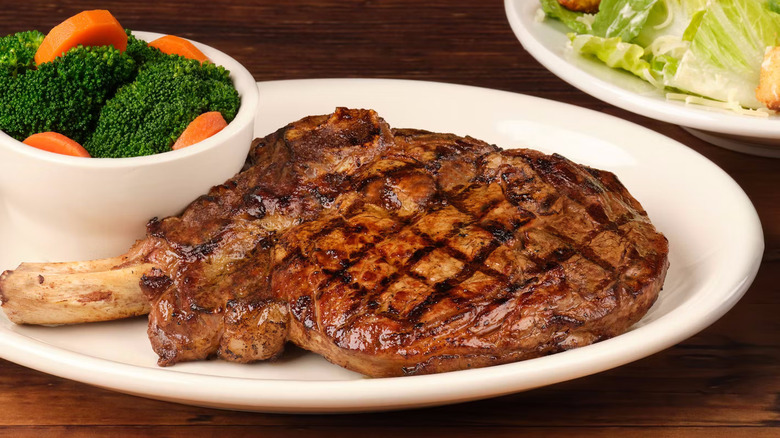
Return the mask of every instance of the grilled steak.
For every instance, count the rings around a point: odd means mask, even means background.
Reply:
[[[620,334],[645,315],[661,288],[668,264],[667,240],[654,229],[642,208],[613,174],[577,165],[560,156],[529,150],[502,150],[475,139],[415,130],[393,130],[372,111],[339,109],[330,116],[308,117],[254,143],[246,170],[193,203],[183,215],[149,223],[148,257],[158,268],[144,277],[141,284],[152,304],[148,333],[162,365],[214,356],[244,363],[278,356],[288,340],[335,363],[370,376],[391,376],[448,371],[516,361],[585,345]]]
[[[288,341],[320,354],[335,363],[370,376],[393,376],[441,372],[504,363],[535,357],[588,344],[623,333],[645,314],[660,293],[668,265],[668,243],[650,222],[644,210],[613,174],[575,164],[563,157],[525,149],[503,150],[473,138],[408,129],[391,129],[374,111],[339,109],[332,115],[307,117],[253,143],[244,171],[193,202],[181,215],[149,222],[147,236],[122,257],[95,262],[43,265],[28,264],[0,276],[0,300],[12,321],[39,323],[75,322],[72,313],[84,303],[121,297],[135,309],[112,314],[123,315],[145,312],[150,306],[148,334],[162,366],[217,356],[230,361],[249,362],[278,357]],[[105,284],[98,292],[80,291],[63,319],[40,306],[40,294],[19,292],[34,289],[44,291],[57,283],[67,294],[91,284]],[[136,285],[142,272],[137,294],[120,279]],[[100,318],[94,310],[84,320]]]

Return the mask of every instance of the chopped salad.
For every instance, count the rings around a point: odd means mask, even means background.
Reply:
[[[780,108],[780,83],[775,83],[780,76],[780,56],[770,56],[773,48],[780,44],[780,0],[601,0],[595,13],[583,12],[576,4],[590,4],[593,0],[541,0],[542,17],[560,20],[572,31],[569,35],[572,50],[584,56],[594,57],[610,67],[627,71],[663,90],[669,99],[683,100],[689,103],[731,110],[741,113],[762,116]]]

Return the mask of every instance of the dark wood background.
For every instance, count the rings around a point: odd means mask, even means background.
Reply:
[[[780,216],[780,160],[752,157],[710,146],[675,126],[634,115],[589,97],[552,75],[524,51],[510,30],[501,0],[309,0],[303,1],[237,0],[227,1],[209,0],[130,2],[110,0],[98,2],[4,1],[0,21],[1,35],[34,28],[45,32],[63,19],[85,9],[110,9],[126,28],[182,35],[218,48],[245,64],[258,81],[282,79],[353,77],[400,78],[448,82],[506,90],[574,104],[630,120],[682,142],[717,163],[742,186],[756,206],[763,224],[766,243],[763,265],[752,287],[732,311],[699,335],[649,358],[600,374],[523,393],[476,402],[410,411],[356,415],[276,415],[212,410],[133,397],[53,377],[0,360],[0,436],[29,437],[72,435],[161,436],[366,436],[430,436],[453,435],[583,437],[761,437],[780,436]]]

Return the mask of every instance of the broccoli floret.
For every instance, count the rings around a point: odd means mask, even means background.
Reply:
[[[209,62],[202,63],[175,55],[156,55],[160,51],[147,52],[136,47],[131,43],[128,47],[132,57],[142,52],[142,66],[134,82],[121,87],[102,109],[95,132],[84,145],[93,157],[116,158],[149,155],[171,150],[171,146],[191,121],[204,112],[219,111],[228,123],[234,118],[240,104],[240,99],[225,68]]]
[[[139,68],[143,67],[147,62],[158,62],[168,60],[170,55],[168,55],[155,48],[148,45],[148,43],[135,37],[128,28],[126,31],[128,37],[126,54],[135,60]]]
[[[0,74],[14,76],[35,66],[34,57],[37,50],[44,38],[44,34],[38,31],[25,31],[0,38]]]
[[[39,65],[37,69],[26,70],[16,76],[0,75],[0,125],[0,129],[20,141],[37,132],[54,131],[63,134],[80,143],[84,143],[95,129],[101,109],[107,100],[113,96],[119,86],[133,80],[137,71],[135,60],[110,46],[90,47],[78,46],[53,61]]]

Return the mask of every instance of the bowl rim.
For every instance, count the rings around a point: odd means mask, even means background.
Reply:
[[[18,154],[44,162],[66,166],[86,169],[125,168],[149,165],[157,165],[191,157],[205,153],[217,147],[221,147],[221,143],[225,140],[241,131],[245,126],[253,126],[259,100],[259,93],[256,82],[253,76],[242,64],[222,51],[202,43],[193,40],[189,40],[217,64],[226,68],[241,99],[240,105],[236,116],[226,127],[216,134],[200,142],[186,148],[146,156],[122,158],[90,158],[70,156],[46,151],[31,147],[17,140],[0,130],[0,148],[4,148]],[[134,30],[130,32],[135,36],[146,41],[150,41],[165,35],[161,33]]]

